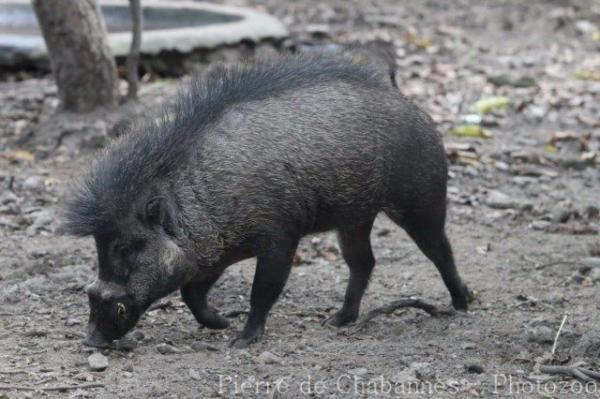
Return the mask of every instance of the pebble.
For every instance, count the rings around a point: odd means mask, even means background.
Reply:
[[[580,284],[585,280],[585,276],[581,275],[579,272],[575,272],[577,273],[572,274],[569,281],[575,284]]]
[[[592,269],[589,275],[589,278],[594,282],[600,282],[600,268],[595,268],[593,269]]]
[[[474,363],[470,364],[465,365],[465,368],[468,373],[475,374],[482,374],[484,371],[483,367],[481,365]]]
[[[108,366],[108,358],[100,353],[96,352],[89,356],[87,360],[88,360],[88,364],[91,370],[94,371],[101,371],[105,370]]]
[[[143,332],[139,330],[135,330],[132,334],[132,337],[137,340],[140,341],[142,341],[145,337],[144,333]]]
[[[199,372],[191,368],[189,370],[189,374],[190,378],[197,381],[202,380],[202,377]]]
[[[584,211],[584,215],[589,219],[596,219],[600,217],[600,208],[597,207],[593,205],[590,205],[586,207]]]
[[[469,124],[474,124],[479,125],[482,121],[482,117],[478,114],[468,114],[464,115],[461,115],[461,119],[464,123]]]
[[[600,257],[589,257],[582,259],[581,263],[587,267],[590,268],[596,268],[600,269]]]
[[[5,191],[4,193],[0,195],[0,205],[6,205],[11,203],[15,203],[19,202],[19,197],[15,194],[10,191]]]
[[[407,368],[402,371],[399,372],[390,377],[390,381],[397,384],[402,384],[412,382],[416,380],[416,376],[414,374],[413,370]]]
[[[165,355],[170,354],[174,354],[181,353],[179,349],[171,345],[164,343],[162,343],[158,345],[157,344],[156,348],[159,353]]]
[[[435,375],[435,371],[431,367],[430,363],[424,362],[414,362],[409,365],[410,369],[414,371],[415,376],[419,379],[424,380],[434,380],[436,379]]]
[[[553,209],[552,214],[552,221],[556,223],[566,223],[575,213],[575,211],[570,207],[566,205],[559,205]]]
[[[51,224],[54,219],[54,213],[52,209],[46,209],[35,213],[34,219],[32,224],[28,227],[27,232],[29,235],[33,235],[47,226]]]
[[[30,176],[23,181],[23,188],[29,190],[35,190],[41,188],[44,184],[44,178],[41,176],[37,176],[33,175],[35,176]]]
[[[554,339],[556,332],[546,326],[539,326],[531,328],[527,333],[529,343],[530,342],[534,342],[542,344],[552,343]]]
[[[495,190],[493,190],[488,193],[486,200],[486,204],[491,208],[498,209],[508,209],[517,207],[518,203],[510,196],[502,192]]]
[[[73,326],[81,324],[81,322],[79,319],[73,318],[68,318],[65,322],[65,326],[70,327],[68,326]]]
[[[263,351],[257,358],[257,359],[260,363],[267,364],[282,364],[283,360],[280,356],[268,351]]]
[[[116,340],[115,346],[117,350],[126,351],[130,351],[136,348],[138,344],[136,340],[132,338],[125,337],[121,339],[117,341]]]
[[[347,373],[351,375],[358,376],[362,376],[367,374],[368,372],[369,371],[365,368],[361,367],[362,368],[356,368],[348,370]]]
[[[213,345],[201,341],[197,341],[191,344],[191,349],[196,352],[203,351],[207,351],[216,352],[220,349],[219,348]]]
[[[537,220],[537,221],[532,222],[529,226],[531,229],[539,231],[543,231],[547,229],[552,223],[548,221],[541,220]]]

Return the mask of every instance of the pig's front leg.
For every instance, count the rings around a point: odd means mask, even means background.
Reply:
[[[261,251],[257,258],[257,264],[251,294],[251,306],[247,321],[243,330],[231,343],[232,346],[238,348],[244,348],[260,338],[263,333],[268,313],[278,298],[285,285],[291,269],[293,257],[298,244],[299,238],[289,238],[277,240],[277,243],[270,243],[269,249]]]
[[[186,284],[181,289],[181,294],[184,301],[191,311],[198,322],[208,328],[215,329],[223,329],[229,327],[229,321],[218,313],[218,311],[207,303],[207,293],[221,275],[222,271],[219,271],[212,274]]]

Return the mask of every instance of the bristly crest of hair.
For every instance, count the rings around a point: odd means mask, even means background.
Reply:
[[[64,229],[67,233],[81,236],[98,234],[110,230],[119,213],[125,210],[143,190],[156,181],[168,178],[186,164],[191,149],[198,149],[198,143],[206,127],[217,121],[231,104],[264,99],[282,92],[302,87],[313,86],[336,80],[346,81],[359,86],[385,86],[386,82],[378,70],[367,65],[354,63],[343,55],[312,53],[308,54],[282,56],[274,60],[239,65],[232,67],[217,67],[203,78],[195,77],[187,87],[183,88],[159,118],[143,123],[128,134],[117,140],[101,153],[81,179],[74,183],[66,203]]]

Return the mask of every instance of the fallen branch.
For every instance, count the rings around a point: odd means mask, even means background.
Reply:
[[[24,370],[0,370],[0,374],[11,375],[23,374],[27,374],[28,372]]]
[[[139,82],[138,73],[143,26],[143,12],[140,0],[129,0],[130,7],[130,12],[132,20],[132,39],[129,54],[126,61],[126,65],[128,88],[127,99],[132,100],[137,99]]]
[[[420,299],[412,297],[405,298],[395,301],[381,307],[369,311],[350,333],[350,334],[354,334],[362,329],[374,318],[383,314],[390,314],[396,310],[402,308],[415,308],[420,309],[435,317],[442,315],[446,315],[453,314],[453,311],[445,310],[440,310],[436,307],[423,301]]]
[[[559,374],[564,375],[571,376],[580,380],[587,382],[598,380],[600,381],[600,373],[580,367],[570,366],[562,366],[544,365],[540,365],[540,372],[547,374]]]
[[[551,353],[552,356],[554,356],[556,349],[558,340],[560,336],[562,330],[567,319],[568,313],[566,313],[563,318],[555,337],[552,348]]]
[[[101,383],[88,383],[90,384],[70,385],[62,385],[47,387],[37,387],[14,385],[0,385],[0,390],[13,390],[36,391],[63,391],[77,389],[82,389],[103,388],[105,385]]]
[[[561,260],[562,261],[557,261],[539,265],[534,268],[537,270],[539,270],[559,265],[572,266],[580,266],[584,265],[580,262],[567,261]]]

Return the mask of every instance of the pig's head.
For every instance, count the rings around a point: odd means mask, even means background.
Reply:
[[[90,313],[87,337],[83,343],[92,346],[105,347],[113,340],[121,337],[134,327],[142,314],[153,302],[180,287],[194,270],[194,260],[187,256],[182,244],[183,239],[177,221],[177,212],[172,200],[166,195],[141,195],[132,205],[128,206],[101,231],[93,233],[97,249],[99,269],[98,279],[86,288],[89,299]]]

